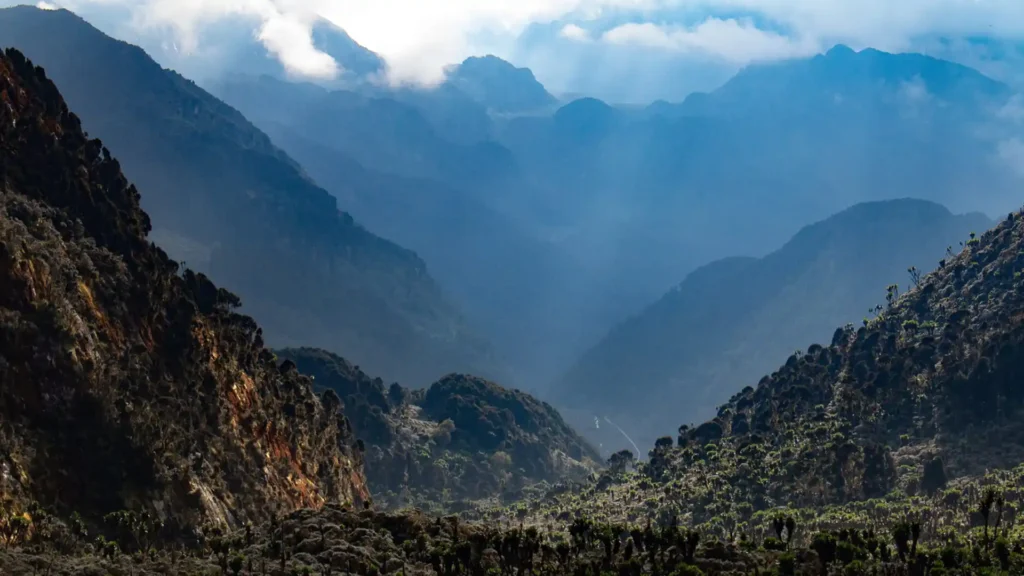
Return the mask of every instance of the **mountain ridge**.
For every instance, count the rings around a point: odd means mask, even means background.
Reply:
[[[671,419],[697,419],[711,415],[734,382],[752,379],[772,367],[774,359],[807,340],[826,336],[835,324],[859,321],[888,285],[905,278],[908,266],[924,271],[942,258],[946,247],[991,224],[979,214],[956,216],[937,203],[906,199],[856,205],[822,221],[805,227],[782,247],[760,259],[735,257],[710,263],[694,271],[678,286],[637,315],[615,327],[576,364],[551,391],[557,406],[609,417],[643,444],[652,445],[656,437],[672,429]],[[582,429],[586,421],[583,413],[572,420]]]
[[[102,137],[118,157],[129,177],[149,191],[142,202],[153,219],[156,237],[174,256],[188,256],[188,265],[236,288],[249,312],[268,328],[274,345],[316,344],[341,350],[390,378],[426,382],[457,368],[479,372],[501,371],[487,343],[469,331],[459,313],[431,278],[424,263],[413,252],[373,235],[337,208],[336,200],[308,178],[302,169],[235,110],[174,73],[163,70],[140,49],[110,39],[70,12],[20,7],[0,11],[0,29],[5,42],[17,45],[47,69],[89,130]],[[272,278],[265,273],[267,260],[279,269]]]

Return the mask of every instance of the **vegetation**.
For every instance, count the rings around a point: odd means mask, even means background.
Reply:
[[[731,397],[713,419],[658,439],[642,464],[629,452],[616,452],[601,472],[573,480],[564,463],[585,463],[595,455],[547,404],[478,378],[452,375],[419,392],[373,380],[340,358],[314,350],[284,350],[280,360],[262,345],[262,332],[253,320],[235,312],[241,300],[203,275],[180,267],[149,241],[150,218],[139,208],[139,196],[99,140],[88,140],[45,73],[12,49],[0,57],[0,425],[0,567],[4,574],[132,574],[534,576],[690,576],[702,574],[867,575],[1018,574],[1024,572],[1024,535],[1016,517],[1024,507],[1024,349],[1024,222],[1017,212],[985,234],[973,236],[934,273],[914,279],[908,291],[889,286],[884,307],[861,327],[839,327],[829,343],[792,354],[781,368]],[[384,493],[390,504],[449,503],[445,490],[472,498],[497,493],[503,497],[468,502],[458,516],[439,517],[415,510],[383,511],[374,506],[363,472],[363,458],[380,486],[417,485],[424,499]],[[423,474],[445,468],[456,471],[432,483]],[[511,500],[501,484],[524,484]],[[316,379],[300,375],[300,362]]]
[[[594,430],[592,416],[607,416],[641,446],[651,446],[659,436],[675,432],[677,425],[714,417],[716,407],[745,384],[755,382],[796,349],[831,335],[836,325],[858,321],[870,305],[869,318],[875,317],[899,297],[900,288],[892,282],[904,278],[910,262],[911,285],[922,280],[919,270],[933,269],[947,246],[989,220],[980,215],[955,216],[939,205],[914,199],[861,204],[801,230],[784,247],[760,259],[734,258],[714,262],[690,274],[683,283],[636,316],[620,325],[578,361],[551,392],[559,407],[578,409],[582,416],[572,422],[605,445],[608,452],[631,446],[612,426]],[[877,288],[890,285],[882,301]]]
[[[587,478],[597,466],[600,456],[567,425],[553,408],[519,391],[506,389],[482,379],[459,375],[449,375],[425,390],[408,390],[395,383],[386,389],[381,378],[372,379],[343,358],[318,349],[285,349],[277,352],[280,359],[293,362],[301,372],[313,376],[316,387],[338,394],[356,436],[365,442],[364,466],[378,506],[400,507],[414,505],[437,513],[472,508],[475,500],[492,499],[500,502],[518,499],[524,491],[544,491],[546,483]]]
[[[19,53],[9,49],[0,61],[0,176],[0,406],[0,496],[7,544],[30,534],[22,522],[32,521],[31,502],[40,502],[62,518],[78,512],[92,529],[114,520],[113,533],[147,527],[145,537],[189,534],[201,521],[227,528],[298,508],[368,499],[359,451],[339,404],[319,401],[308,378],[277,364],[262,343],[262,331],[251,318],[235,313],[240,300],[202,275],[183,269],[147,240],[149,217],[139,208],[139,196],[100,141],[87,139],[50,80]],[[122,510],[133,510],[130,516],[107,516]]]
[[[583,514],[599,522],[660,522],[675,516],[687,525],[727,540],[765,541],[767,520],[782,511],[804,529],[796,538],[806,544],[817,531],[855,531],[886,535],[909,522],[913,539],[934,548],[965,546],[974,562],[981,562],[1000,537],[1010,549],[1020,541],[1012,519],[1024,504],[1019,487],[1024,481],[1021,420],[1022,396],[1019,385],[1024,327],[1018,311],[1024,293],[1017,271],[1024,266],[1024,226],[1018,213],[949,258],[938,271],[921,278],[918,286],[898,296],[893,286],[887,292],[892,304],[863,328],[840,327],[828,346],[812,345],[754,387],[745,388],[719,409],[716,418],[697,427],[681,426],[675,446],[660,442],[635,472],[612,466],[599,482],[548,495],[520,505],[530,510],[527,521],[543,527]],[[484,517],[507,517],[515,511],[495,509],[481,512]],[[906,558],[905,542],[897,541],[897,556]]]

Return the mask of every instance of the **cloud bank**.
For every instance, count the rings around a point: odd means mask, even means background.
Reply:
[[[821,49],[820,43],[812,39],[791,38],[784,35],[759,29],[749,21],[741,22],[735,19],[710,18],[693,27],[675,26],[660,26],[650,23],[630,23],[621,25],[603,33],[602,39],[613,44],[631,44],[720,59],[739,64],[812,55]]]
[[[96,6],[117,7],[130,13],[131,25],[141,31],[159,29],[171,31],[182,50],[197,50],[204,30],[225,19],[243,17],[255,21],[257,39],[293,73],[313,77],[333,77],[340,71],[337,62],[315,48],[311,39],[312,26],[322,18],[346,30],[353,39],[381,55],[387,61],[389,78],[394,82],[434,83],[442,79],[446,65],[497,46],[507,45],[533,24],[555,24],[554,42],[636,46],[698,58],[711,58],[737,64],[808,55],[841,41],[856,47],[870,46],[891,50],[907,49],[918,37],[941,35],[956,37],[979,35],[1011,39],[1024,39],[1024,3],[1019,0],[699,0],[47,0],[50,4],[80,11]]]

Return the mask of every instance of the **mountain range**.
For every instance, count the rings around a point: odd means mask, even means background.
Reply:
[[[857,323],[876,314],[869,310],[885,301],[887,285],[912,286],[911,268],[919,275],[934,269],[950,247],[956,247],[992,224],[983,214],[954,215],[940,205],[921,200],[894,200],[861,204],[803,229],[780,249],[762,258],[730,257],[701,267],[652,305],[611,330],[608,336],[586,353],[548,393],[553,401],[573,416],[572,421],[610,451],[631,446],[613,427],[593,428],[593,418],[609,418],[641,446],[652,446],[656,438],[672,432],[681,424],[709,419],[743,382],[754,381],[805,342],[826,340],[838,324]]]
[[[38,55],[43,67],[12,47],[0,56],[0,572],[6,574],[374,574],[430,576],[612,574],[627,576],[777,574],[916,575],[1024,573],[1023,484],[1024,211],[1015,209],[996,223],[965,205],[995,213],[1012,195],[1017,96],[970,69],[919,56],[837,48],[815,58],[747,69],[716,92],[638,111],[583,98],[556,109],[536,88],[504,94],[537,102],[537,110],[476,102],[493,140],[456,132],[461,100],[499,99],[500,93],[449,86],[428,95],[442,113],[432,116],[400,90],[299,85],[269,75],[237,77],[253,109],[242,113],[66,11],[0,10],[0,37]],[[548,357],[543,374],[628,309],[641,311],[615,327],[546,391],[553,404],[471,373],[503,370],[501,360],[467,325],[478,322],[502,344],[524,340],[513,361]],[[327,111],[320,123],[277,111],[261,91],[273,89],[281,105],[304,96],[306,109]],[[570,424],[599,418],[607,462]],[[376,233],[427,245],[438,282],[417,254]],[[635,303],[676,272],[683,281],[645,308]],[[403,163],[364,165],[359,139]],[[467,68],[495,66],[526,88],[536,79],[484,57]],[[480,150],[496,161],[476,171],[457,160]],[[373,233],[338,208],[348,202],[367,213]],[[605,431],[638,430],[644,450]],[[452,293],[485,319],[463,320]],[[265,133],[245,119],[264,107]],[[339,51],[361,49],[335,29]],[[804,222],[786,243],[774,242],[794,222]],[[591,323],[563,327],[575,315]]]
[[[431,277],[425,264],[415,253],[372,234],[338,208],[336,199],[315,184],[301,167],[237,112],[188,80],[155,64],[142,50],[107,37],[71,12],[19,7],[0,11],[0,37],[43,67],[81,117],[86,130],[104,140],[132,181],[148,190],[143,206],[152,217],[154,238],[168,253],[217,281],[235,285],[247,311],[268,328],[268,341],[274,345],[314,345],[345,351],[352,358],[390,379],[426,384],[456,368],[486,374],[500,369],[488,344],[468,328],[462,316]]]
[[[397,91],[324,88],[242,73],[224,78],[211,89],[258,124],[372,229],[424,255],[446,291],[451,292],[510,363],[518,384],[543,391],[615,325],[634,315],[701,265],[735,255],[763,256],[805,226],[863,202],[911,197],[938,202],[958,212],[1000,213],[1014,206],[1022,176],[1013,154],[1022,127],[1011,118],[1016,96],[1009,87],[962,66],[930,57],[837,47],[814,58],[748,67],[714,92],[691,95],[680,103],[657,102],[640,109],[613,106],[594,98],[580,98],[547,113],[494,113],[495,106],[450,105],[455,114],[439,121]],[[507,70],[511,65],[480,58],[473,66]],[[443,234],[420,215],[437,215],[448,224]],[[446,100],[449,85],[427,93],[436,101]],[[512,93],[532,91],[528,77]],[[536,333],[552,335],[542,342],[528,336]]]

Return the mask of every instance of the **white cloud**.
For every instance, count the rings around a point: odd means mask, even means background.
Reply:
[[[582,42],[586,42],[591,40],[590,34],[588,31],[576,24],[571,23],[566,25],[560,30],[559,35],[564,38],[575,41]]]
[[[286,69],[307,76],[321,78],[333,78],[338,74],[339,67],[332,57],[317,50],[311,42],[308,23],[288,15],[281,15],[281,17],[267,20],[260,31],[258,36],[270,52],[276,54]]]
[[[337,68],[312,46],[309,29],[320,16],[343,28],[358,42],[381,54],[387,62],[392,81],[436,82],[442,78],[444,67],[469,55],[489,50],[482,38],[515,38],[532,23],[557,23],[563,36],[584,38],[582,23],[604,18],[612,20],[628,11],[629,20],[639,22],[605,33],[609,39],[651,45],[737,61],[798,55],[834,42],[892,50],[907,49],[915,37],[932,34],[960,37],[971,35],[1024,38],[1024,1],[1014,0],[46,0],[72,9],[99,4],[130,9],[135,27],[171,28],[183,50],[194,48],[205,25],[228,17],[248,17],[258,22],[259,38],[295,73],[317,76],[331,75]],[[715,18],[716,13],[753,13],[787,34],[763,30],[750,22]],[[710,18],[693,26],[693,17]]]
[[[741,64],[757,61],[775,60],[810,55],[819,51],[821,47],[816,41],[790,38],[776,33],[761,30],[748,21],[743,22],[733,19],[710,18],[693,27],[671,26],[661,26],[649,23],[630,23],[611,29],[603,34],[602,39],[613,44],[639,45],[685,53],[696,53]]]
[[[41,1],[36,4],[37,8],[44,10],[57,10],[59,7],[53,4],[43,1]]]

